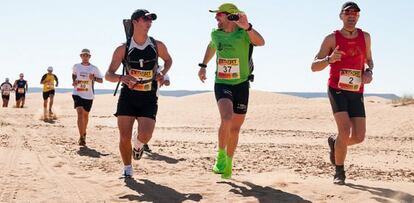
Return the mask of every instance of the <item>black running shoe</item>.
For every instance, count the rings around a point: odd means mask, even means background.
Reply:
[[[144,147],[143,147],[138,150],[134,148],[132,150],[132,155],[134,160],[140,160],[142,156],[144,151]]]
[[[86,136],[80,136],[79,141],[78,139],[78,144],[81,146],[85,146],[86,144]]]
[[[333,165],[335,165],[335,140],[336,142],[335,137],[336,136],[332,135],[328,138],[328,144],[330,149],[329,156],[330,160]]]
[[[345,181],[346,177],[345,175],[345,171],[339,171],[338,173],[338,170],[334,176],[334,180],[333,183],[339,185],[345,185]]]
[[[149,148],[148,144],[144,144],[143,147],[144,151],[150,153],[153,151]]]

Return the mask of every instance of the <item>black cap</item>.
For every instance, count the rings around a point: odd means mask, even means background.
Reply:
[[[151,13],[148,11],[144,9],[139,9],[135,10],[131,16],[131,20],[135,20],[141,17],[146,16],[150,16],[152,20],[156,20],[157,19],[157,15],[155,13]]]
[[[358,11],[359,13],[360,9],[359,6],[354,2],[347,2],[345,3],[344,3],[342,7],[342,11],[350,9],[354,9]]]

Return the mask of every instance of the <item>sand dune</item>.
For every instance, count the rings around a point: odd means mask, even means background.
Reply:
[[[157,202],[414,202],[414,105],[393,107],[388,100],[375,97],[365,97],[367,113],[367,139],[363,144],[349,149],[347,166],[347,186],[336,186],[331,183],[333,169],[328,160],[326,138],[337,131],[327,99],[306,99],[266,92],[252,91],[247,119],[243,128],[235,158],[233,180],[224,180],[211,172],[215,154],[219,117],[213,93],[206,93],[177,98],[173,97],[160,97],[156,129],[150,144],[154,153],[147,154],[139,161],[133,162],[135,179],[120,179],[121,162],[118,150],[118,132],[114,115],[117,99],[111,95],[97,95],[91,113],[86,147],[77,146],[76,114],[70,94],[57,94],[54,107],[58,118],[55,122],[46,123],[40,120],[42,103],[41,93],[28,94],[26,109],[0,108],[0,186],[0,202],[126,202],[130,201]]]

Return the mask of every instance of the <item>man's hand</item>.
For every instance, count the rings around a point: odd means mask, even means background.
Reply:
[[[201,82],[205,83],[203,82],[207,79],[206,76],[206,68],[200,68],[198,74],[199,78],[201,81]]]
[[[340,51],[339,49],[339,45],[337,45],[335,49],[333,51],[329,57],[328,63],[329,62],[331,64],[337,62],[337,61],[341,61],[342,55],[346,55],[347,54],[343,51]]]
[[[368,84],[372,81],[373,77],[372,76],[372,72],[368,71],[365,71],[362,77],[362,81],[364,84]]]

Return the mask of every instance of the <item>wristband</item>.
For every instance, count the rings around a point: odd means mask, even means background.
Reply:
[[[249,27],[246,29],[244,30],[248,32],[252,30],[252,25],[253,24],[249,23]]]
[[[207,66],[207,65],[203,63],[199,63],[198,66],[202,68],[206,68]]]

